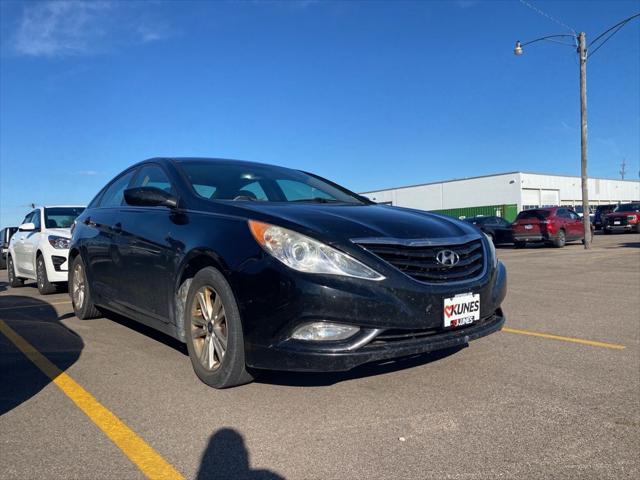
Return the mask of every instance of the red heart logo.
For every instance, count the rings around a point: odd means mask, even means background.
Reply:
[[[445,307],[445,313],[447,317],[450,317],[453,313],[455,306],[456,305],[450,305]]]

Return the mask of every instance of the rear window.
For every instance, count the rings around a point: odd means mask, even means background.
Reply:
[[[550,215],[550,210],[529,210],[518,213],[517,220],[524,219],[536,219],[540,220],[548,218]]]

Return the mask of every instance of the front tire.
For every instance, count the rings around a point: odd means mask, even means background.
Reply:
[[[46,295],[54,293],[56,290],[56,286],[49,282],[44,258],[40,253],[36,260],[36,278],[37,286],[38,290],[41,295]]]
[[[24,285],[24,280],[16,276],[13,261],[11,256],[9,255],[7,258],[8,282],[11,288],[15,288],[20,287]]]
[[[566,236],[564,230],[560,230],[557,235],[555,239],[553,241],[553,246],[557,248],[561,248],[565,246],[566,244]]]
[[[241,385],[252,381],[253,377],[247,370],[245,360],[243,331],[238,307],[230,286],[222,274],[213,267],[207,267],[197,273],[190,286],[184,311],[184,324],[187,347],[193,368],[199,379],[207,385],[219,389]]]
[[[85,267],[79,254],[73,261],[69,275],[69,291],[75,315],[82,320],[100,317],[101,313],[94,304],[89,285],[87,279]]]

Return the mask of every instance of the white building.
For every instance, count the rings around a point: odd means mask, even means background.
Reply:
[[[576,206],[581,205],[581,181],[580,177],[519,172],[506,173],[386,189],[361,193],[375,202],[430,211],[439,211],[456,216],[489,215],[498,215],[512,220],[518,212],[524,209],[545,206],[567,205]],[[640,200],[640,181],[618,180],[591,178],[588,183],[590,205],[622,203]]]

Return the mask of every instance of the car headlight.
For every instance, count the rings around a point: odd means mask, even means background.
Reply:
[[[495,245],[494,244],[491,237],[489,235],[485,234],[486,240],[489,250],[491,265],[495,268],[497,267],[498,261]]]
[[[57,249],[68,249],[70,244],[70,239],[68,238],[53,235],[49,235],[51,236],[48,236],[48,240],[51,245],[52,246]]]
[[[251,232],[258,243],[272,256],[289,267],[295,270],[308,273],[333,274],[378,281],[386,278],[350,256],[331,247],[299,233],[277,226],[255,221],[249,220],[248,224]]]

